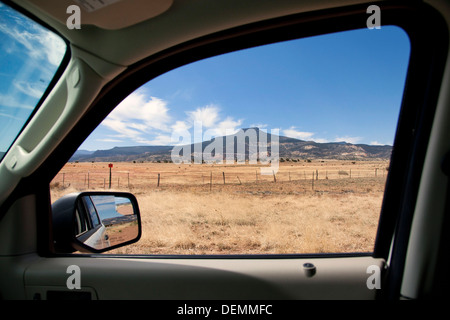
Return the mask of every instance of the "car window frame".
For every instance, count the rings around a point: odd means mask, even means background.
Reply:
[[[382,23],[396,25],[404,29],[411,39],[411,57],[394,146],[392,161],[381,212],[374,252],[366,254],[320,254],[262,255],[265,258],[284,258],[317,256],[338,257],[369,255],[374,257],[387,259],[393,251],[398,259],[398,270],[402,270],[401,263],[409,231],[412,214],[423,164],[424,152],[430,132],[439,87],[432,90],[432,85],[440,82],[443,70],[439,71],[439,66],[445,63],[446,41],[439,43],[435,38],[431,39],[433,49],[420,47],[426,39],[424,29],[429,32],[442,24],[431,7],[423,3],[403,4],[380,4],[383,14]],[[45,187],[37,204],[40,212],[39,221],[43,229],[39,236],[38,253],[44,256],[60,256],[51,247],[51,228],[47,225],[52,212],[49,208],[49,183],[87,137],[120,102],[141,85],[166,72],[189,63],[221,54],[255,46],[310,36],[353,29],[363,26],[368,16],[365,12],[367,5],[352,6],[284,17],[256,23],[220,32],[181,44],[150,57],[132,66],[106,86],[93,103],[90,109],[69,134],[35,173],[21,182],[20,186],[25,189],[24,184],[34,181]],[[261,255],[228,256],[191,256],[186,257],[202,259],[213,258],[259,258]],[[419,62],[430,56],[430,63],[423,67]],[[181,259],[185,257],[171,254],[170,258]],[[167,258],[167,256],[155,255],[151,258]],[[391,247],[394,234],[397,241]],[[404,110],[404,105],[409,104],[413,105]],[[132,254],[124,257],[137,257]],[[420,25],[416,19],[420,17]],[[420,86],[426,84],[425,89]],[[86,254],[91,257],[98,256]]]
[[[101,224],[101,220],[98,213],[96,209],[93,200],[90,198],[92,197],[85,197],[85,199],[81,200],[85,202],[86,209],[90,219],[92,226],[92,228],[94,228]]]

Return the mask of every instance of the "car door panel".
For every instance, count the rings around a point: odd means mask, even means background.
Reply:
[[[92,298],[105,299],[201,299],[332,299],[374,299],[378,290],[367,285],[372,275],[370,268],[382,270],[385,261],[368,257],[337,258],[283,259],[252,258],[242,259],[182,259],[122,258],[105,256],[92,258],[82,257],[63,257],[38,259],[26,269],[24,276],[27,298],[32,298],[38,295],[45,300],[47,291],[69,292],[92,292]],[[80,289],[68,290],[66,283],[71,274],[67,269],[72,265],[79,267]],[[314,264],[316,270],[314,275],[304,271],[304,263]]]

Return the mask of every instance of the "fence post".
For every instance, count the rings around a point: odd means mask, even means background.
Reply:
[[[158,176],[157,187],[161,186],[160,185],[160,173],[158,173]]]
[[[111,189],[111,185],[112,181],[111,182],[112,178],[112,164],[109,164],[109,189]]]

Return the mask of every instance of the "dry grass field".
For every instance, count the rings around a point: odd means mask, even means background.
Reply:
[[[141,212],[143,233],[140,241],[135,244],[115,250],[114,253],[150,254],[253,254],[316,253],[349,252],[369,252],[373,249],[389,161],[349,161],[313,160],[294,162],[282,162],[277,173],[273,175],[261,176],[257,165],[227,165],[155,163],[114,163],[111,172],[111,190],[132,192],[138,199]],[[52,197],[53,201],[65,194],[83,190],[110,190],[108,163],[68,163],[55,178],[51,184]]]

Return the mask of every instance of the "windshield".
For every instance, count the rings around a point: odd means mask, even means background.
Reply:
[[[65,42],[58,36],[27,17],[21,14],[10,7],[0,2],[0,135],[0,162],[36,109],[47,88],[55,75],[63,59],[67,48]]]

